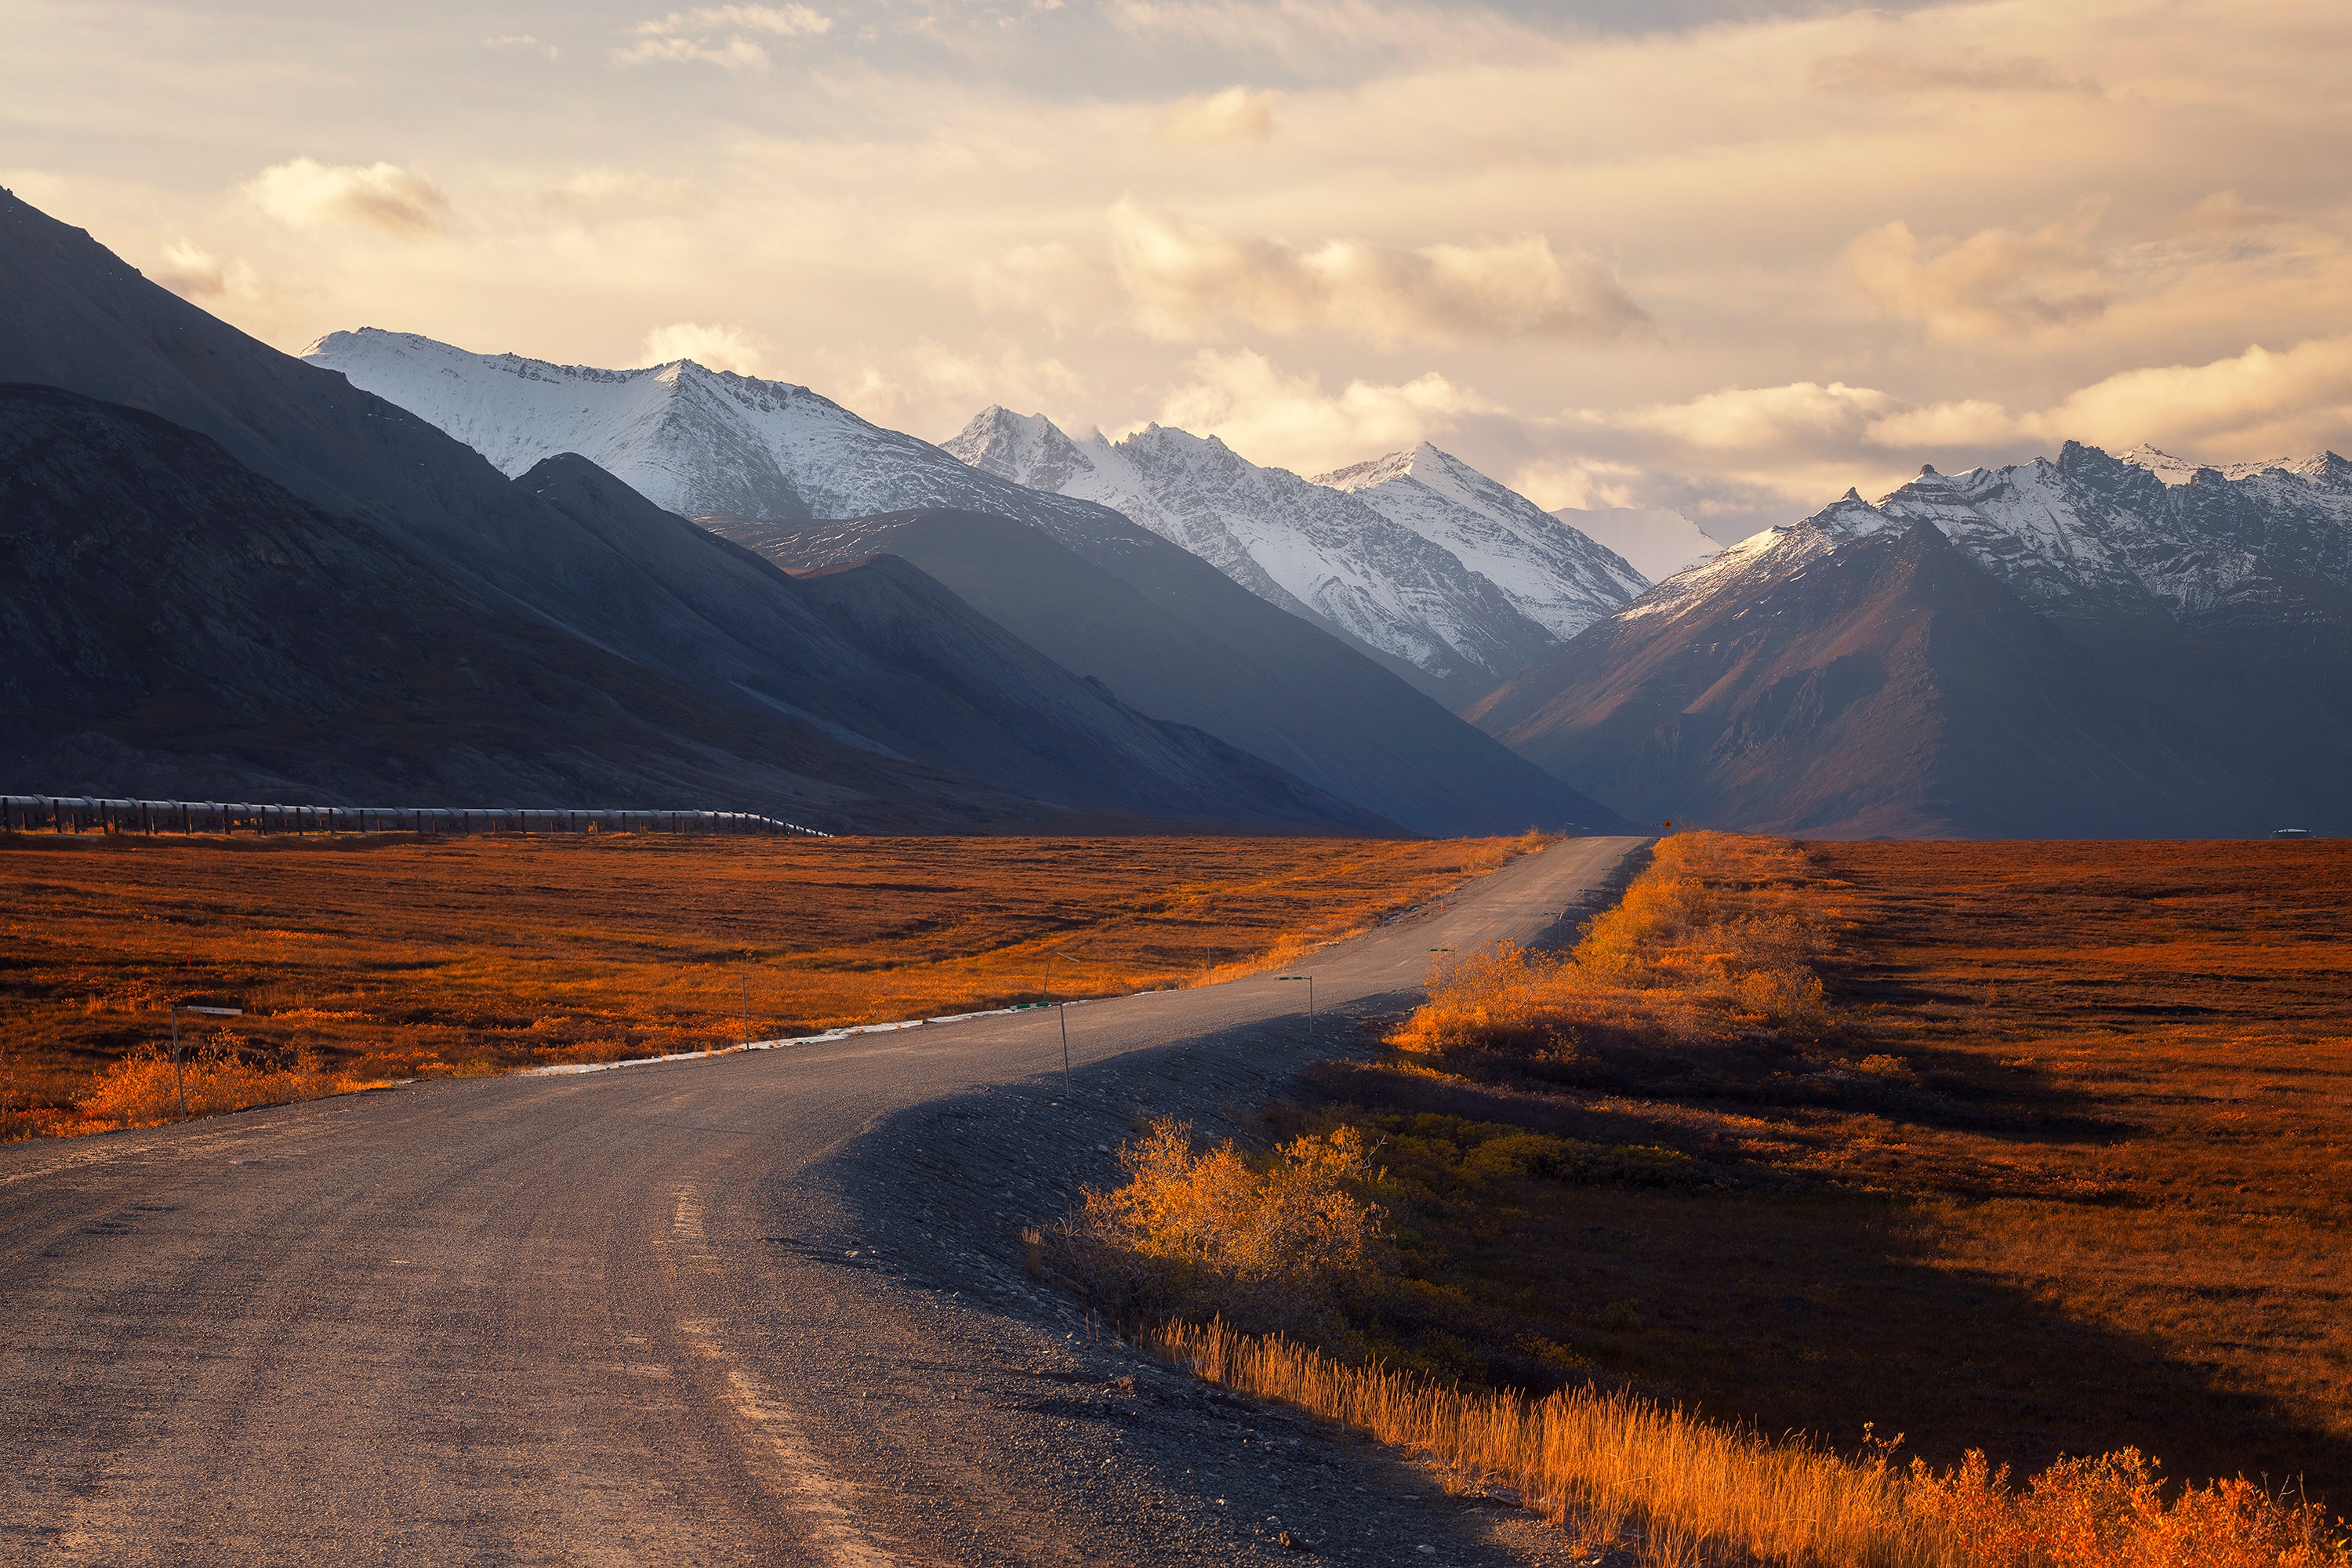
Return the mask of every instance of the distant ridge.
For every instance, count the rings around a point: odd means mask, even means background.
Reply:
[[[2136,449],[2130,462],[2069,442],[2056,459],[1947,477],[1930,469],[1874,505],[1853,493],[1801,522],[1763,531],[1672,579],[1500,687],[1470,710],[1476,721],[1557,773],[1627,814],[1819,836],[2231,837],[2262,834],[2288,820],[2339,834],[2352,822],[2352,465],[2332,454],[2226,473]]]

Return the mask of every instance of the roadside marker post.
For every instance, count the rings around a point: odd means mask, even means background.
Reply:
[[[1055,1004],[1060,1028],[1060,1035],[1065,1073],[1065,1100],[1072,1100],[1071,1067],[1066,1027],[1066,1017],[1064,1005]],[[1055,956],[1074,964],[1082,961],[1055,950],[1046,950],[1045,987],[1048,1003],[1052,1002],[1050,991],[1050,965]]]
[[[1307,986],[1308,1009],[1306,1039],[1307,1047],[1311,1050],[1313,1042],[1313,1026],[1315,1016],[1313,977],[1306,974],[1276,975],[1277,981],[1286,982],[1304,981]]]
[[[177,1017],[183,1012],[199,1015],[227,1017],[243,1016],[243,1009],[235,1007],[204,1006],[173,1003],[169,1008],[171,1026],[173,1060],[181,1117],[184,1121],[188,1119]]]

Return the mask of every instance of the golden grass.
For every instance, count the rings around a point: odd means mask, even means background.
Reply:
[[[184,1051],[176,1064],[165,1048],[150,1045],[106,1068],[78,1105],[85,1119],[111,1127],[144,1126],[188,1117],[211,1115],[387,1086],[388,1080],[364,1079],[322,1068],[314,1055],[305,1052],[289,1064],[257,1064],[238,1054],[242,1040],[213,1039],[197,1051]]]
[[[1773,1441],[1624,1393],[1581,1388],[1532,1399],[1510,1393],[1466,1392],[1381,1367],[1348,1365],[1288,1340],[1175,1321],[1146,1335],[1151,1348],[1206,1380],[1346,1426],[1435,1461],[1462,1489],[1503,1488],[1571,1531],[1580,1548],[1622,1550],[1646,1565],[1767,1564],[1817,1568],[2343,1568],[2352,1552],[2316,1508],[2284,1501],[2242,1480],[2179,1490],[2168,1496],[2136,1452],[2060,1463],[2019,1489],[1976,1454],[1948,1471],[1892,1464],[1889,1446],[1851,1459],[1803,1441]]]
[[[1050,950],[1052,994],[1086,996],[1198,984],[1293,958],[1494,868],[1538,840],[1356,841],[1306,838],[682,840],[662,836],[453,838],[161,839],[0,836],[0,1136],[121,1126],[137,1094],[92,1100],[100,1075],[165,1037],[167,999],[241,1003],[238,1044],[183,1020],[193,1047],[231,1056],[257,1077],[284,1079],[305,1051],[328,1077],[366,1081],[674,1052],[870,1022],[976,1010],[1045,997]]]
[[[1591,922],[1571,955],[1502,950],[1454,959],[1434,973],[1429,1005],[1391,1030],[1385,1064],[1320,1063],[1303,1082],[1310,1102],[1266,1117],[1274,1139],[1356,1131],[1377,1167],[1346,1190],[1381,1218],[1389,1272],[1370,1268],[1314,1315],[1267,1310],[1265,1291],[1206,1331],[1216,1291],[1174,1292],[1161,1342],[1218,1378],[1430,1453],[1468,1484],[1500,1479],[1595,1542],[1615,1538],[1651,1562],[1993,1564],[2001,1568],[2346,1563],[2345,1527],[2323,1510],[2352,1480],[2352,1297],[2341,1259],[2352,1202],[2352,847],[2324,844],[1814,845],[1696,835],[1664,843],[1619,909]],[[1885,1447],[1840,1452],[1874,1425],[1922,1457],[1898,1468]],[[2146,1453],[2167,1454],[2189,1483],[2168,1482]]]

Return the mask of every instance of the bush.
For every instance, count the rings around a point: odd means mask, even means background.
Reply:
[[[1054,1235],[1055,1248],[1123,1316],[1154,1315],[1173,1310],[1279,1323],[1328,1315],[1345,1285],[1392,1266],[1381,1208],[1361,1194],[1380,1178],[1360,1131],[1349,1126],[1297,1137],[1261,1161],[1247,1160],[1229,1140],[1199,1151],[1190,1123],[1161,1119],[1119,1153],[1129,1181],[1112,1191],[1087,1190],[1079,1214]]]

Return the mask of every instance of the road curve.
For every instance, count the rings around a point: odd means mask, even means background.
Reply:
[[[1000,1141],[958,1149],[942,1104],[1000,1085],[1008,1118],[1041,1117],[1059,1086],[1060,1038],[1053,1015],[1032,1012],[793,1048],[563,1077],[449,1080],[131,1133],[0,1150],[0,1561],[102,1563],[816,1563],[1279,1561],[1293,1530],[1345,1563],[1522,1560],[1464,1523],[1404,1512],[1345,1467],[1184,1400],[1102,1377],[1009,1288],[950,1292],[959,1245],[930,1218],[1013,1194]],[[1513,863],[1431,910],[1302,960],[1321,1010],[1397,1005],[1416,990],[1433,949],[1535,937],[1613,873],[1638,839],[1576,839]],[[1135,1066],[1277,1079],[1294,1051],[1304,987],[1268,976],[1070,1009],[1078,1102],[1133,1096]],[[971,1247],[972,1281],[1003,1275],[1015,1227],[1027,1211]],[[897,1260],[912,1245],[940,1247],[910,1274]],[[887,1162],[889,1182],[859,1185],[861,1163]]]

